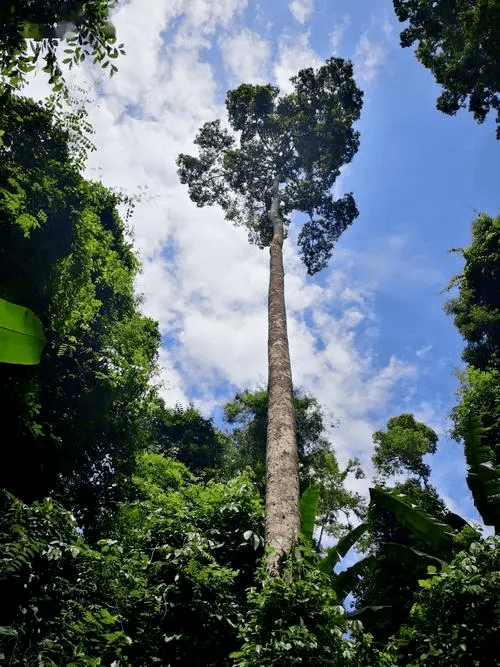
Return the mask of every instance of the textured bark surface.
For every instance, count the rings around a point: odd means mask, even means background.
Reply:
[[[275,550],[275,554],[268,561],[269,571],[275,572],[278,559],[281,553],[290,551],[300,530],[298,466],[295,415],[293,400],[291,369],[287,330],[284,290],[284,276],[282,250],[284,233],[282,220],[279,214],[279,186],[277,180],[274,185],[274,193],[271,214],[274,231],[270,249],[270,274],[268,312],[268,354],[269,370],[268,393],[267,464],[266,504],[266,544]]]

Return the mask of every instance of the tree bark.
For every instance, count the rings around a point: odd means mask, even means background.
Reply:
[[[284,234],[283,222],[279,213],[279,181],[276,177],[273,186],[273,196],[270,214],[273,224],[273,237],[270,247],[270,275],[268,309],[268,407],[267,452],[266,517],[266,545],[272,547],[274,551],[269,557],[268,566],[270,573],[277,574],[277,566],[280,555],[291,551],[300,528],[298,462],[295,415],[286,316],[284,289],[284,275],[282,253]]]

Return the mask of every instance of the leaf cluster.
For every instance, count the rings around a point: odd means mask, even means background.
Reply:
[[[496,110],[497,138],[500,138],[500,72],[497,55],[500,47],[500,2],[496,0],[436,0],[432,3],[425,0],[393,0],[395,12],[401,22],[409,21],[409,25],[401,32],[401,46],[407,47],[417,43],[416,56],[421,63],[432,71],[438,83],[444,87],[437,101],[437,108],[445,113],[453,115],[461,108],[468,108],[477,122],[483,123],[491,109]]]
[[[67,64],[70,68],[90,57],[104,69],[109,68],[111,75],[117,71],[114,61],[120,53],[124,53],[123,44],[117,46],[115,31],[109,20],[110,14],[116,4],[116,0],[11,0],[0,7],[0,74],[4,84],[9,88],[18,89],[25,83],[27,74],[32,72],[41,62],[43,71],[49,76],[49,83],[55,92],[61,92],[67,95],[61,64]],[[65,56],[60,64],[58,58],[58,47],[61,40],[66,43]]]

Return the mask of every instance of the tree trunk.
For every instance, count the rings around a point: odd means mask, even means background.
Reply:
[[[279,213],[279,181],[276,177],[273,187],[273,199],[270,213],[273,224],[273,237],[270,247],[270,274],[268,312],[268,363],[269,367],[268,392],[267,463],[266,506],[266,545],[274,548],[274,553],[269,557],[268,566],[270,573],[275,574],[279,558],[282,553],[290,552],[300,529],[298,459],[290,358],[287,331],[284,291],[284,275],[282,253],[284,233],[283,222]]]

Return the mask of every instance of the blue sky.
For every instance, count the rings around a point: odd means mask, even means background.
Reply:
[[[88,175],[133,194],[143,193],[132,222],[136,245],[145,266],[136,288],[145,295],[144,310],[160,322],[164,345],[161,354],[162,393],[169,404],[194,400],[206,415],[220,415],[221,406],[238,390],[266,384],[266,303],[269,254],[249,245],[244,231],[229,225],[218,209],[196,209],[177,180],[175,160],[179,152],[192,153],[195,133],[204,122],[223,116],[226,91],[244,82],[277,84],[285,91],[290,76],[303,67],[317,67],[333,55],[353,60],[358,86],[364,90],[360,151],[335,184],[337,194],[353,191],[361,215],[339,241],[329,267],[313,279],[306,276],[294,243],[299,222],[297,218],[285,250],[286,292],[294,382],[316,397],[339,426],[330,435],[341,461],[356,454],[370,473],[371,435],[394,415],[410,411],[440,434],[439,452],[432,461],[434,483],[456,511],[473,516],[465,481],[461,447],[447,438],[447,415],[454,404],[462,342],[443,310],[443,290],[460,267],[460,258],[447,250],[468,244],[471,223],[477,211],[498,214],[497,180],[500,164],[500,148],[491,119],[479,127],[466,111],[450,118],[434,109],[439,90],[432,77],[399,42],[400,29],[390,0],[277,0],[268,3],[245,0],[131,0],[120,5],[114,17],[119,42],[125,42],[127,54],[119,60],[119,73],[110,81],[91,68],[74,71],[70,76],[96,98],[90,113],[97,150],[89,160]],[[43,93],[42,80],[33,83],[34,95]],[[365,492],[369,481],[351,482]]]

